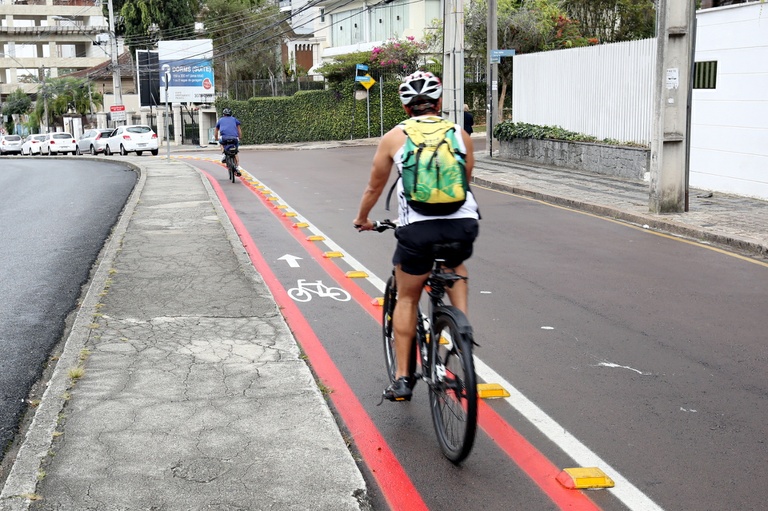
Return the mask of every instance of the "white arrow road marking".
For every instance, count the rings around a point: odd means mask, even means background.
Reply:
[[[277,259],[280,260],[285,260],[288,264],[289,266],[293,268],[297,268],[301,265],[296,261],[303,259],[301,257],[295,256],[288,254],[287,254]]]

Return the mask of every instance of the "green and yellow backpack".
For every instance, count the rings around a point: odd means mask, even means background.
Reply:
[[[407,203],[415,212],[429,216],[439,216],[451,214],[459,210],[466,200],[468,187],[466,172],[466,154],[461,152],[454,123],[437,117],[425,119],[408,119],[401,124],[407,137],[403,152],[401,178]]]

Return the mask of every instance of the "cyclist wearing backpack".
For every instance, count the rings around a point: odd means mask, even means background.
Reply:
[[[399,87],[400,99],[409,118],[383,136],[375,154],[368,184],[363,193],[358,214],[352,224],[360,231],[371,230],[374,226],[368,216],[384,190],[394,162],[400,175],[396,183],[399,215],[399,226],[395,232],[398,243],[393,258],[398,294],[393,320],[397,364],[396,381],[385,389],[384,397],[392,401],[410,400],[415,379],[408,372],[408,360],[413,354],[413,342],[416,332],[417,307],[424,284],[432,268],[431,246],[438,243],[457,243],[460,248],[446,262],[446,266],[467,277],[467,270],[463,262],[471,256],[474,241],[478,234],[479,210],[473,195],[468,186],[474,164],[472,140],[460,126],[439,117],[442,106],[442,84],[432,73],[419,71],[408,76]],[[452,304],[467,313],[467,281],[460,280],[447,292]]]
[[[228,108],[224,108],[222,112],[222,116],[218,121],[215,128],[214,138],[219,142],[223,155],[225,147],[224,141],[228,139],[231,140],[236,140],[235,146],[239,148],[239,141],[242,136],[241,124],[239,120],[232,115],[232,111]],[[237,153],[234,158],[237,170],[236,175],[240,177],[239,156]],[[222,164],[225,160],[224,155],[222,157]]]

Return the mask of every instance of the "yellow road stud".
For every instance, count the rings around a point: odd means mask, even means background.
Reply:
[[[309,224],[305,222],[298,222],[293,225],[294,228],[304,228],[309,227]]]
[[[343,257],[343,253],[336,251],[329,251],[324,253],[324,257],[327,258],[339,258]]]
[[[275,197],[268,197],[267,200],[270,201],[278,201],[279,199]]]
[[[384,300],[384,298],[382,297],[378,297],[371,300],[371,305],[378,306],[383,306]]]
[[[603,471],[595,467],[580,467],[578,468],[565,468],[556,478],[565,488],[570,489],[612,488],[615,484],[614,481],[607,476]]]
[[[346,277],[351,278],[368,278],[369,275],[366,272],[362,271],[350,271],[346,272]]]
[[[325,239],[323,236],[319,235],[311,235],[313,236],[309,236],[305,239],[308,241],[324,241]]]
[[[293,212],[286,212],[282,214],[284,215],[282,216],[287,217],[293,217],[297,216],[297,213]]]
[[[281,204],[282,205],[278,205],[277,204],[276,209],[287,209],[288,207],[287,205]]]
[[[505,398],[510,397],[510,393],[499,384],[497,383],[481,383],[477,385],[477,392],[478,396],[482,399]]]

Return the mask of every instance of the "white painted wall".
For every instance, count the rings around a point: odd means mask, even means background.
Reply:
[[[717,81],[715,89],[697,89],[693,90],[690,178],[691,187],[768,199],[768,3],[739,5],[697,12],[696,61],[717,61]]]

